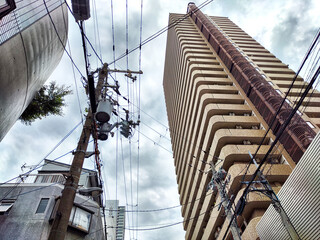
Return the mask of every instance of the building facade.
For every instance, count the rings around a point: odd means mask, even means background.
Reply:
[[[320,134],[319,132],[297,165],[279,192],[278,196],[290,219],[293,225],[299,234],[301,239],[315,240],[320,239],[320,222],[316,216],[319,215],[320,211],[319,197],[320,191],[319,181],[320,177],[320,153],[319,149],[320,143]],[[269,207],[257,225],[257,231],[261,240],[276,239],[291,239],[287,231],[284,227],[278,214],[273,207],[269,206]]]
[[[125,230],[125,206],[119,206],[119,201],[117,200],[107,200],[105,206],[106,204],[106,216],[107,234],[107,238],[110,240],[124,240]]]
[[[22,0],[1,0],[0,5],[0,88],[0,142],[32,100],[35,94],[44,84],[60,61],[64,51],[68,33],[68,14],[65,2],[61,0]]]
[[[0,185],[0,239],[12,240],[23,239],[36,239],[47,240],[55,214],[60,200],[61,192],[64,188],[64,183],[65,179],[63,174],[68,174],[70,166],[66,164],[50,161],[46,161],[42,169],[38,171],[38,174],[31,174],[18,183],[8,183]],[[91,196],[87,196],[77,193],[74,201],[74,205],[71,213],[67,232],[65,240],[78,239],[83,239],[88,240],[95,239],[104,240],[104,229],[100,212],[101,201],[100,194],[94,194]],[[88,169],[83,169],[79,182],[79,190],[89,189],[93,187],[100,187],[96,172]]]
[[[302,78],[298,76],[286,102],[273,124],[272,120],[295,75],[293,71],[226,17],[210,17],[204,14],[193,4],[189,4],[190,17],[180,14],[170,14],[168,23],[174,25],[168,32],[164,78],[163,82],[179,193],[186,234],[185,239],[222,239],[229,223],[226,219],[223,207],[219,207],[221,200],[219,194],[211,190],[206,191],[211,178],[209,161],[215,163],[217,169],[221,167],[227,172],[229,181],[226,187],[227,195],[236,203],[242,194],[246,185],[241,182],[250,180],[257,167],[251,163],[246,173],[247,164],[260,145],[256,158],[258,163],[263,158],[288,115],[296,98],[305,84]],[[274,150],[263,168],[263,172],[275,192],[278,192],[319,130],[320,122],[319,113],[319,92],[314,89],[312,98],[306,99],[289,126],[282,135],[280,142]],[[241,216],[236,219],[243,239],[257,239],[256,225],[270,204],[270,199],[259,193],[250,192],[247,196],[246,204]],[[272,131],[264,137],[270,125]],[[227,237],[232,237],[229,232]]]

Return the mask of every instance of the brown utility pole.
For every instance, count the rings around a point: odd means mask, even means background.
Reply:
[[[51,230],[49,235],[48,240],[63,240],[65,237],[74,200],[78,186],[79,179],[81,174],[83,164],[90,136],[94,119],[91,110],[90,110],[86,118],[76,152],[75,152],[72,164],[70,168],[70,171],[67,177],[64,189],[62,192],[62,194],[58,208],[55,215]],[[102,68],[99,72],[99,77],[95,92],[95,97],[96,99],[100,96],[103,85],[106,83],[106,78],[108,74],[108,65],[104,64]]]

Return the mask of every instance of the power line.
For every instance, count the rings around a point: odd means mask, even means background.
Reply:
[[[84,32],[83,34],[84,38],[86,39],[94,53],[99,60],[102,65],[103,65],[103,63],[102,59],[97,52],[93,46],[91,42],[88,38]],[[71,9],[66,0],[65,0],[65,4],[66,4],[68,9],[74,18],[74,14]],[[76,22],[80,29],[81,29],[81,25],[77,20]]]
[[[320,36],[320,32],[318,32],[318,33],[305,56],[297,72],[294,77],[290,86],[283,99],[272,120],[272,121],[263,137],[263,138],[260,143],[252,158],[248,164],[247,167],[246,171],[242,178],[242,181],[244,181],[244,179],[249,169],[251,162],[252,164],[253,159],[255,159],[258,152],[260,148],[263,144],[268,133],[271,129],[273,126],[276,119],[276,118],[281,110],[288,96],[291,89],[292,89],[297,78],[307,60]]]
[[[42,162],[53,152],[69,137],[78,126],[80,126],[81,122],[81,121],[73,128],[57,143],[49,153],[45,155],[45,156],[39,163],[35,165],[35,167],[31,169],[27,172],[18,176],[15,177],[3,183],[0,183],[0,186],[7,183],[12,181],[18,178],[20,178],[24,176],[28,176],[30,173],[44,165],[40,165],[41,163]],[[55,159],[58,159],[67,154],[71,152],[69,150],[69,152]]]
[[[72,63],[82,77],[84,77],[77,65],[75,63],[72,57],[66,49],[64,44],[58,32],[55,24],[52,18],[48,8],[46,4],[45,0],[43,0],[43,2],[49,17],[54,29],[57,36],[60,42],[63,47],[64,50],[70,59]],[[65,3],[67,4],[66,1]]]
[[[320,67],[318,67],[318,68],[312,79],[295,107],[291,112],[289,116],[284,123],[278,133],[275,140],[274,141],[267,152],[257,168],[248,184],[247,185],[242,195],[239,200],[241,206],[244,202],[245,204],[245,198],[249,191],[250,186],[260,171],[261,168],[263,164],[266,160],[272,149],[277,143],[282,135],[282,134],[294,115],[308,93],[310,89],[311,89],[313,84],[320,74]],[[240,212],[237,212],[237,213],[232,216],[235,217],[235,215]],[[272,194],[276,195],[273,191]],[[226,232],[230,229],[228,228]],[[280,200],[278,203],[280,204]],[[282,211],[284,211],[283,209],[282,207]]]
[[[201,213],[194,217],[189,218],[185,220],[169,224],[162,226],[150,228],[139,228],[131,229],[131,230],[140,231],[145,231],[156,230],[170,227],[183,223],[188,222],[192,220],[197,219],[201,216],[212,211],[212,209],[217,207],[220,206],[221,203],[217,204],[211,209],[207,211]],[[130,230],[130,229],[129,228],[125,228],[125,229]]]
[[[191,15],[191,13],[187,13],[182,17],[165,27],[160,30],[147,38],[141,42],[138,46],[128,51],[127,51],[111,62],[108,64],[110,65],[121,59],[125,57],[129,54],[139,49],[141,49],[142,46],[148,43],[164,33],[181,22],[187,18]],[[193,13],[197,12],[198,11],[205,6],[212,2],[214,0],[206,0],[206,1],[199,5],[199,7]]]

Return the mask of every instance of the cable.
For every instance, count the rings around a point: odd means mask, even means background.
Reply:
[[[260,163],[257,169],[253,175],[251,179],[247,185],[239,201],[244,202],[245,202],[245,196],[248,194],[250,186],[256,177],[261,168],[263,164],[266,160],[269,154],[272,150],[272,149],[279,140],[279,139],[287,126],[290,122],[292,118],[308,93],[310,89],[311,89],[314,82],[318,77],[320,74],[320,67],[318,67],[318,68],[312,79],[308,85],[302,96],[296,106],[291,112],[289,116],[286,120],[284,124],[283,124],[276,137],[276,138],[270,147],[268,151],[265,155],[263,159]],[[229,229],[228,227],[227,232]]]
[[[150,228],[136,228],[134,229],[126,228],[124,229],[138,231],[143,231],[156,230],[169,227],[177,225],[183,223],[188,222],[192,220],[196,219],[205,214],[212,211],[212,209],[217,207],[222,203],[218,203],[220,204],[217,204],[211,209],[207,211],[201,213],[197,216],[189,218],[185,220],[178,222],[169,224],[162,226]]]
[[[80,70],[77,66],[69,53],[66,49],[64,44],[59,34],[52,18],[48,8],[46,4],[45,0],[43,0],[43,2],[44,4],[49,17],[55,31],[58,38],[60,42],[63,47],[64,50],[70,59],[72,63],[82,77],[84,77]]]
[[[313,48],[318,40],[320,36],[320,32],[318,32],[318,33],[305,56],[298,70],[293,79],[291,84],[282,101],[278,109],[273,118],[271,123],[268,128],[266,132],[257,149],[249,163],[248,163],[246,171],[242,178],[242,183],[249,169],[250,165],[256,157],[256,156],[266,137],[268,133],[271,129],[274,124],[275,120],[279,113],[290,91],[293,87],[295,82],[308,58],[311,53]]]
[[[97,33],[98,42],[99,54],[100,54],[99,56],[101,59],[102,61],[102,54],[101,47],[100,34],[99,27],[98,16],[96,6],[96,1],[94,0],[92,0],[94,8],[93,11],[94,9],[93,13],[94,11],[94,18],[96,30],[95,30]]]
[[[81,122],[81,120],[77,125],[66,134],[54,147],[47,155],[43,158],[42,159],[38,164],[36,164],[34,168],[30,169],[29,171],[25,173],[15,177],[3,183],[0,183],[0,186],[16,179],[19,178],[24,177],[22,176],[27,176],[32,172],[37,169],[41,167],[42,166],[39,166],[41,162],[42,162],[53,152],[62,144],[64,140],[68,138],[75,129],[79,126],[80,126]],[[62,158],[60,157],[67,155],[65,154],[57,158],[56,159]],[[69,151],[67,154],[70,153]]]
[[[43,186],[32,190],[25,192],[17,194],[19,195],[11,196],[11,198],[18,198],[20,196],[35,192],[39,190],[41,190],[45,188],[50,187],[57,184],[64,184],[65,180],[59,182],[55,182],[46,186]],[[87,172],[83,172],[83,173],[80,174],[82,175],[86,173]],[[90,199],[89,199],[84,202],[87,202],[88,200],[92,200]],[[4,199],[4,198],[0,200],[0,202]],[[21,183],[20,181],[19,185]],[[16,187],[18,187],[17,185]]]
[[[174,22],[163,28],[149,37],[144,40],[136,47],[128,51],[119,56],[118,58],[108,64],[110,65],[115,62],[125,57],[129,54],[137,50],[137,49],[141,49],[142,46],[148,43],[164,33],[181,22],[187,18],[191,15],[191,13],[187,13],[182,17]],[[199,5],[199,6],[196,11],[192,12],[194,13],[198,11],[205,6],[212,2],[214,0],[206,0],[206,1]]]
[[[127,188],[126,183],[126,175],[124,162],[123,149],[122,143],[122,139],[120,136],[121,152],[122,163],[123,171],[124,186],[125,196],[126,206],[128,206]],[[130,225],[130,220],[129,216],[130,216],[128,212],[127,215],[128,222]],[[129,231],[129,234],[131,238],[131,231]]]
[[[154,143],[154,145],[156,145],[168,152],[169,152],[172,156],[173,152],[167,149],[156,142],[144,134],[140,131],[138,130],[140,134],[144,136],[144,137],[148,139]]]
[[[79,94],[77,82],[74,69],[74,66],[71,62],[73,75],[75,85],[77,98],[79,110],[80,112],[81,119],[82,125],[84,121],[83,117],[83,113],[81,107],[80,99]],[[69,51],[71,56],[72,56],[71,54],[71,50],[69,40],[67,40]]]
[[[87,34],[84,34],[84,38],[86,39],[94,53],[99,60],[102,65],[103,65],[103,62],[101,58],[97,52],[96,51],[91,42],[86,35]],[[65,0],[65,4],[66,4],[68,9],[74,18],[74,15],[71,9],[66,0]],[[79,22],[75,19],[77,24],[78,24],[78,25],[81,30],[81,26]],[[46,0],[42,0],[44,1]]]
[[[111,0],[111,13],[112,29],[112,44],[113,42],[112,49],[113,53],[114,69],[115,67],[115,39],[114,26],[114,22],[113,7],[113,0]]]
[[[137,181],[136,188],[137,193],[136,197],[137,207],[137,212],[139,209],[139,187],[140,161],[140,123],[138,126],[138,139],[137,137],[138,143],[137,163]],[[140,27],[139,46],[140,44],[139,51],[139,71],[141,71],[141,64],[142,60],[141,58],[142,52],[141,45],[142,41],[142,37],[143,9],[143,0],[141,0],[140,9]],[[141,115],[140,111],[141,105],[141,74],[139,74],[138,78],[139,84],[138,89],[139,87],[138,94],[138,121],[141,122],[141,118],[140,120]],[[136,226],[139,227],[139,216],[137,213],[136,218]],[[138,232],[136,232],[136,239],[138,239]],[[114,60],[115,62],[115,57]]]

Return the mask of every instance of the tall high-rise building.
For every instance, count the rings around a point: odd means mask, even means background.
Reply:
[[[229,225],[224,209],[220,206],[221,198],[218,192],[206,189],[212,177],[209,162],[216,163],[216,169],[223,168],[226,172],[229,180],[225,188],[229,199],[237,203],[246,186],[242,181],[250,180],[257,167],[253,164],[246,168],[251,159],[250,154],[254,154],[259,147],[256,157],[258,163],[262,160],[288,116],[297,98],[306,85],[302,78],[298,76],[280,112],[276,113],[296,74],[266,49],[226,17],[209,17],[196,8],[192,2],[188,7],[189,18],[182,14],[170,14],[169,21],[173,26],[168,32],[164,77],[163,83],[172,143],[174,162],[176,169],[178,188],[184,221],[183,225],[186,232],[185,239],[222,239]],[[270,155],[262,170],[274,191],[278,192],[319,130],[320,123],[319,92],[313,89],[311,98],[306,98],[301,107],[281,136],[280,142]],[[237,223],[242,239],[257,239],[256,226],[271,202],[269,198],[259,192],[248,192],[246,199],[246,204],[241,216],[237,216]],[[270,125],[272,131],[264,137]],[[258,182],[256,188],[262,188]],[[229,231],[227,237],[232,238]],[[275,115],[275,122],[271,123]]]
[[[43,85],[60,61],[64,51],[68,33],[68,12],[65,2],[61,0],[25,0],[21,1],[15,0],[0,0],[0,84],[0,142],[5,135],[24,111],[35,95]]]
[[[125,206],[119,206],[119,201],[117,200],[107,200],[106,203],[106,215],[107,235],[107,239],[114,240],[124,240],[125,230]]]

